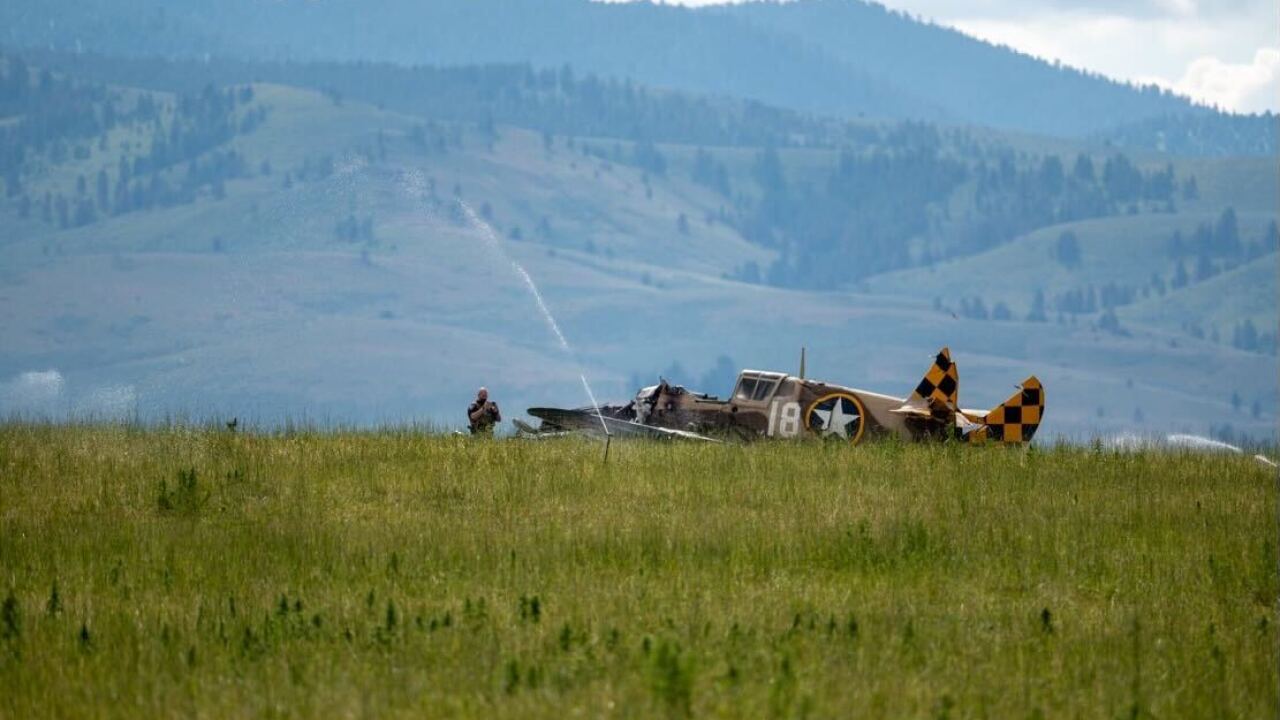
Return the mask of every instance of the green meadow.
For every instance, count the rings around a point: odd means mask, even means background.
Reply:
[[[1248,457],[1047,447],[1028,450],[955,446],[764,444],[746,447],[615,442],[605,463],[601,445],[582,441],[483,441],[406,430],[240,433],[209,429],[6,424],[0,434],[0,717],[705,717],[1274,717],[1277,713],[1277,478]]]

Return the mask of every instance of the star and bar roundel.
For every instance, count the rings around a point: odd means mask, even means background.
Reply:
[[[820,397],[810,405],[805,414],[805,424],[809,431],[824,439],[831,438],[846,440],[852,444],[856,444],[864,434],[866,411],[862,403],[855,395],[844,392],[835,392]]]

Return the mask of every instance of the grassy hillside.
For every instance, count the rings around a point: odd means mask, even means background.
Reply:
[[[1277,320],[1276,256],[1269,255],[1190,287],[1167,298],[1153,298],[1121,310],[1120,314],[1126,321],[1177,330],[1190,318],[1203,327],[1217,328],[1225,334],[1237,323],[1247,320],[1262,328],[1274,327]]]
[[[46,404],[17,406],[39,411],[126,414],[160,417],[173,412],[274,422],[300,415],[320,420],[364,423],[415,417],[456,425],[474,387],[487,383],[511,418],[534,404],[585,404],[575,358],[561,352],[517,276],[482,251],[476,234],[443,234],[453,248],[446,261],[425,251],[372,259],[368,266],[351,253],[268,253],[244,256],[151,253],[66,259],[27,272],[23,284],[6,288],[6,321],[16,341],[6,351],[9,373],[56,368],[67,378],[63,394]],[[676,360],[699,374],[724,353],[742,366],[795,370],[799,346],[808,345],[810,375],[901,396],[915,385],[937,347],[950,344],[962,371],[961,400],[969,407],[991,407],[1009,395],[1012,384],[1035,372],[1045,382],[1050,398],[1043,435],[1181,431],[1206,434],[1210,424],[1230,423],[1256,437],[1268,437],[1274,415],[1269,404],[1254,418],[1248,405],[1274,393],[1273,359],[1187,338],[1170,348],[1167,336],[1119,337],[1078,325],[958,320],[918,305],[866,295],[822,294],[763,288],[653,269],[648,286],[608,264],[596,271],[563,253],[552,259],[540,248],[517,245],[515,253],[535,275],[601,398],[629,398],[632,373],[648,381]],[[136,401],[122,408],[95,403],[94,395],[104,388],[127,388]],[[1243,411],[1230,406],[1233,391],[1245,398]]]
[[[1037,290],[1044,294],[1048,320],[1065,311],[1060,299],[1067,293],[1102,290],[1108,286],[1124,289],[1132,298],[1121,302],[1116,314],[1136,332],[1145,327],[1185,337],[1189,326],[1208,333],[1217,328],[1220,342],[1231,343],[1231,328],[1247,319],[1263,329],[1277,326],[1276,300],[1277,257],[1273,251],[1242,264],[1214,262],[1226,270],[1201,281],[1195,277],[1195,257],[1173,258],[1170,254],[1170,239],[1176,231],[1189,238],[1198,226],[1215,222],[1214,214],[1183,212],[1165,216],[1120,217],[1076,222],[1043,228],[1002,247],[984,253],[923,268],[884,274],[864,283],[868,291],[920,298],[938,298],[946,312],[953,312],[971,297],[981,297],[989,308],[1003,301],[1019,319],[1031,311]],[[1240,236],[1253,243],[1261,240],[1277,216],[1272,213],[1253,212],[1240,214]],[[1066,233],[1078,240],[1079,260],[1067,263],[1055,258],[1060,241]],[[1105,308],[1100,304],[1081,319],[1094,323]],[[1188,275],[1186,286],[1176,285],[1179,261]]]
[[[237,118],[261,117],[260,123],[199,155],[197,165],[231,152],[245,169],[222,182],[197,184],[187,202],[113,211],[80,226],[42,219],[37,206],[23,219],[18,197],[0,204],[0,320],[8,330],[0,362],[0,413],[231,417],[267,423],[296,417],[361,424],[415,417],[454,425],[476,385],[493,387],[509,418],[533,404],[582,404],[582,371],[603,398],[622,399],[676,361],[696,378],[725,355],[733,365],[794,370],[799,347],[809,347],[812,375],[895,395],[909,392],[938,346],[951,345],[962,368],[962,398],[969,407],[990,407],[1006,397],[1012,384],[1034,372],[1047,383],[1050,399],[1043,437],[1181,431],[1203,434],[1227,425],[1256,439],[1273,435],[1275,382],[1272,357],[1230,349],[1231,317],[1241,285],[1223,282],[1214,303],[1193,300],[1179,310],[1217,323],[1225,338],[1195,338],[1165,320],[1154,297],[1139,317],[1120,313],[1127,336],[1097,331],[1097,317],[1081,316],[1076,324],[983,321],[950,314],[959,298],[979,295],[990,305],[1003,299],[1021,320],[1036,286],[1052,292],[1108,282],[1146,282],[1170,232],[1215,219],[1233,184],[1254,171],[1227,161],[1195,162],[1201,197],[1170,214],[1121,215],[1040,230],[974,257],[871,279],[858,291],[773,288],[727,278],[748,264],[767,269],[785,248],[749,241],[727,206],[765,201],[755,177],[760,149],[659,144],[663,172],[638,166],[633,142],[532,132],[518,127],[434,121],[294,87],[257,84],[233,110]],[[37,201],[47,192],[91,204],[95,174],[149,156],[159,127],[175,124],[174,95],[157,91],[159,120],[118,126],[104,142],[85,142],[59,162],[29,161],[22,190]],[[783,148],[776,152],[789,187],[805,193],[840,161],[837,148]],[[574,348],[561,350],[510,259],[529,269]],[[1071,270],[1053,262],[1049,248],[1065,228],[1079,235],[1082,262]],[[732,197],[694,179],[700,156],[724,167]],[[1269,217],[1240,194],[1240,233],[1249,240]],[[1049,151],[1073,158],[1073,145],[1011,139],[1022,152]],[[498,243],[464,218],[459,199],[489,220]],[[180,162],[155,174],[175,188],[192,172]],[[1174,162],[1180,179],[1191,166],[1181,160],[1143,156],[1144,172]],[[1267,309],[1256,287],[1248,289],[1261,328]],[[995,148],[1002,136],[985,132],[982,142]]]
[[[455,199],[492,210],[491,223],[504,235],[519,227],[521,238],[571,250],[598,249],[656,262],[679,253],[679,265],[716,275],[749,259],[766,263],[773,253],[749,245],[730,230],[704,221],[722,199],[684,179],[650,178],[635,168],[588,157],[561,143],[548,148],[537,134],[516,128],[502,127],[497,138],[482,137],[473,127],[457,127],[457,148],[419,150],[408,139],[421,120],[357,103],[336,104],[319,93],[281,86],[259,85],[252,105],[269,111],[268,119],[253,133],[235,138],[226,147],[254,160],[251,176],[228,183],[225,198],[202,197],[195,204],[124,216],[116,220],[69,230],[28,221],[2,250],[30,258],[55,240],[62,252],[212,251],[217,237],[221,251],[250,251],[353,247],[335,236],[335,223],[349,215],[374,217],[374,239],[364,248],[376,252],[422,241],[415,234],[428,219],[453,218]],[[59,164],[26,185],[32,195],[74,187],[76,176],[92,177],[100,168],[117,165],[122,153],[115,137],[105,150],[94,148],[86,159]],[[326,175],[305,180],[299,171],[307,162],[319,166],[322,159],[332,166]],[[395,159],[384,163],[367,157],[380,135]],[[676,232],[681,213],[691,220],[686,237]],[[266,162],[271,174],[256,171]]]
[[[594,444],[481,442],[407,432],[251,435],[196,429],[0,426],[0,566],[10,569],[0,590],[0,715],[20,717],[193,715],[331,716],[341,714],[525,717],[584,715],[889,715],[1271,716],[1280,704],[1274,680],[1277,500],[1273,475],[1246,458],[881,445],[856,452],[830,445],[763,445],[745,449],[620,443],[605,466]]]

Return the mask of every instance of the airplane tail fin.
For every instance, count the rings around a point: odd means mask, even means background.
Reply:
[[[953,412],[958,411],[958,370],[951,358],[948,348],[944,347],[938,352],[932,365],[907,400],[906,406],[936,409],[949,409]]]
[[[1041,421],[1044,411],[1044,391],[1040,382],[1034,375],[1024,380],[1018,392],[980,418],[973,418],[982,424],[965,435],[965,439],[974,443],[980,443],[988,440],[1007,443],[1025,443],[1031,441]]]

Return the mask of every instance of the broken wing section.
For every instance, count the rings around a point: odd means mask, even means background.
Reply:
[[[530,415],[543,421],[543,428],[538,429],[534,434],[558,433],[580,433],[592,436],[639,437],[657,439],[674,439],[719,442],[715,439],[693,432],[638,423],[624,417],[617,417],[607,412],[598,412],[593,408],[580,409],[536,408],[526,410]]]
[[[933,363],[924,376],[901,407],[891,410],[896,414],[913,416],[922,419],[933,420],[947,427],[953,426],[958,407],[958,368],[951,358],[948,347],[943,347],[937,354]]]

